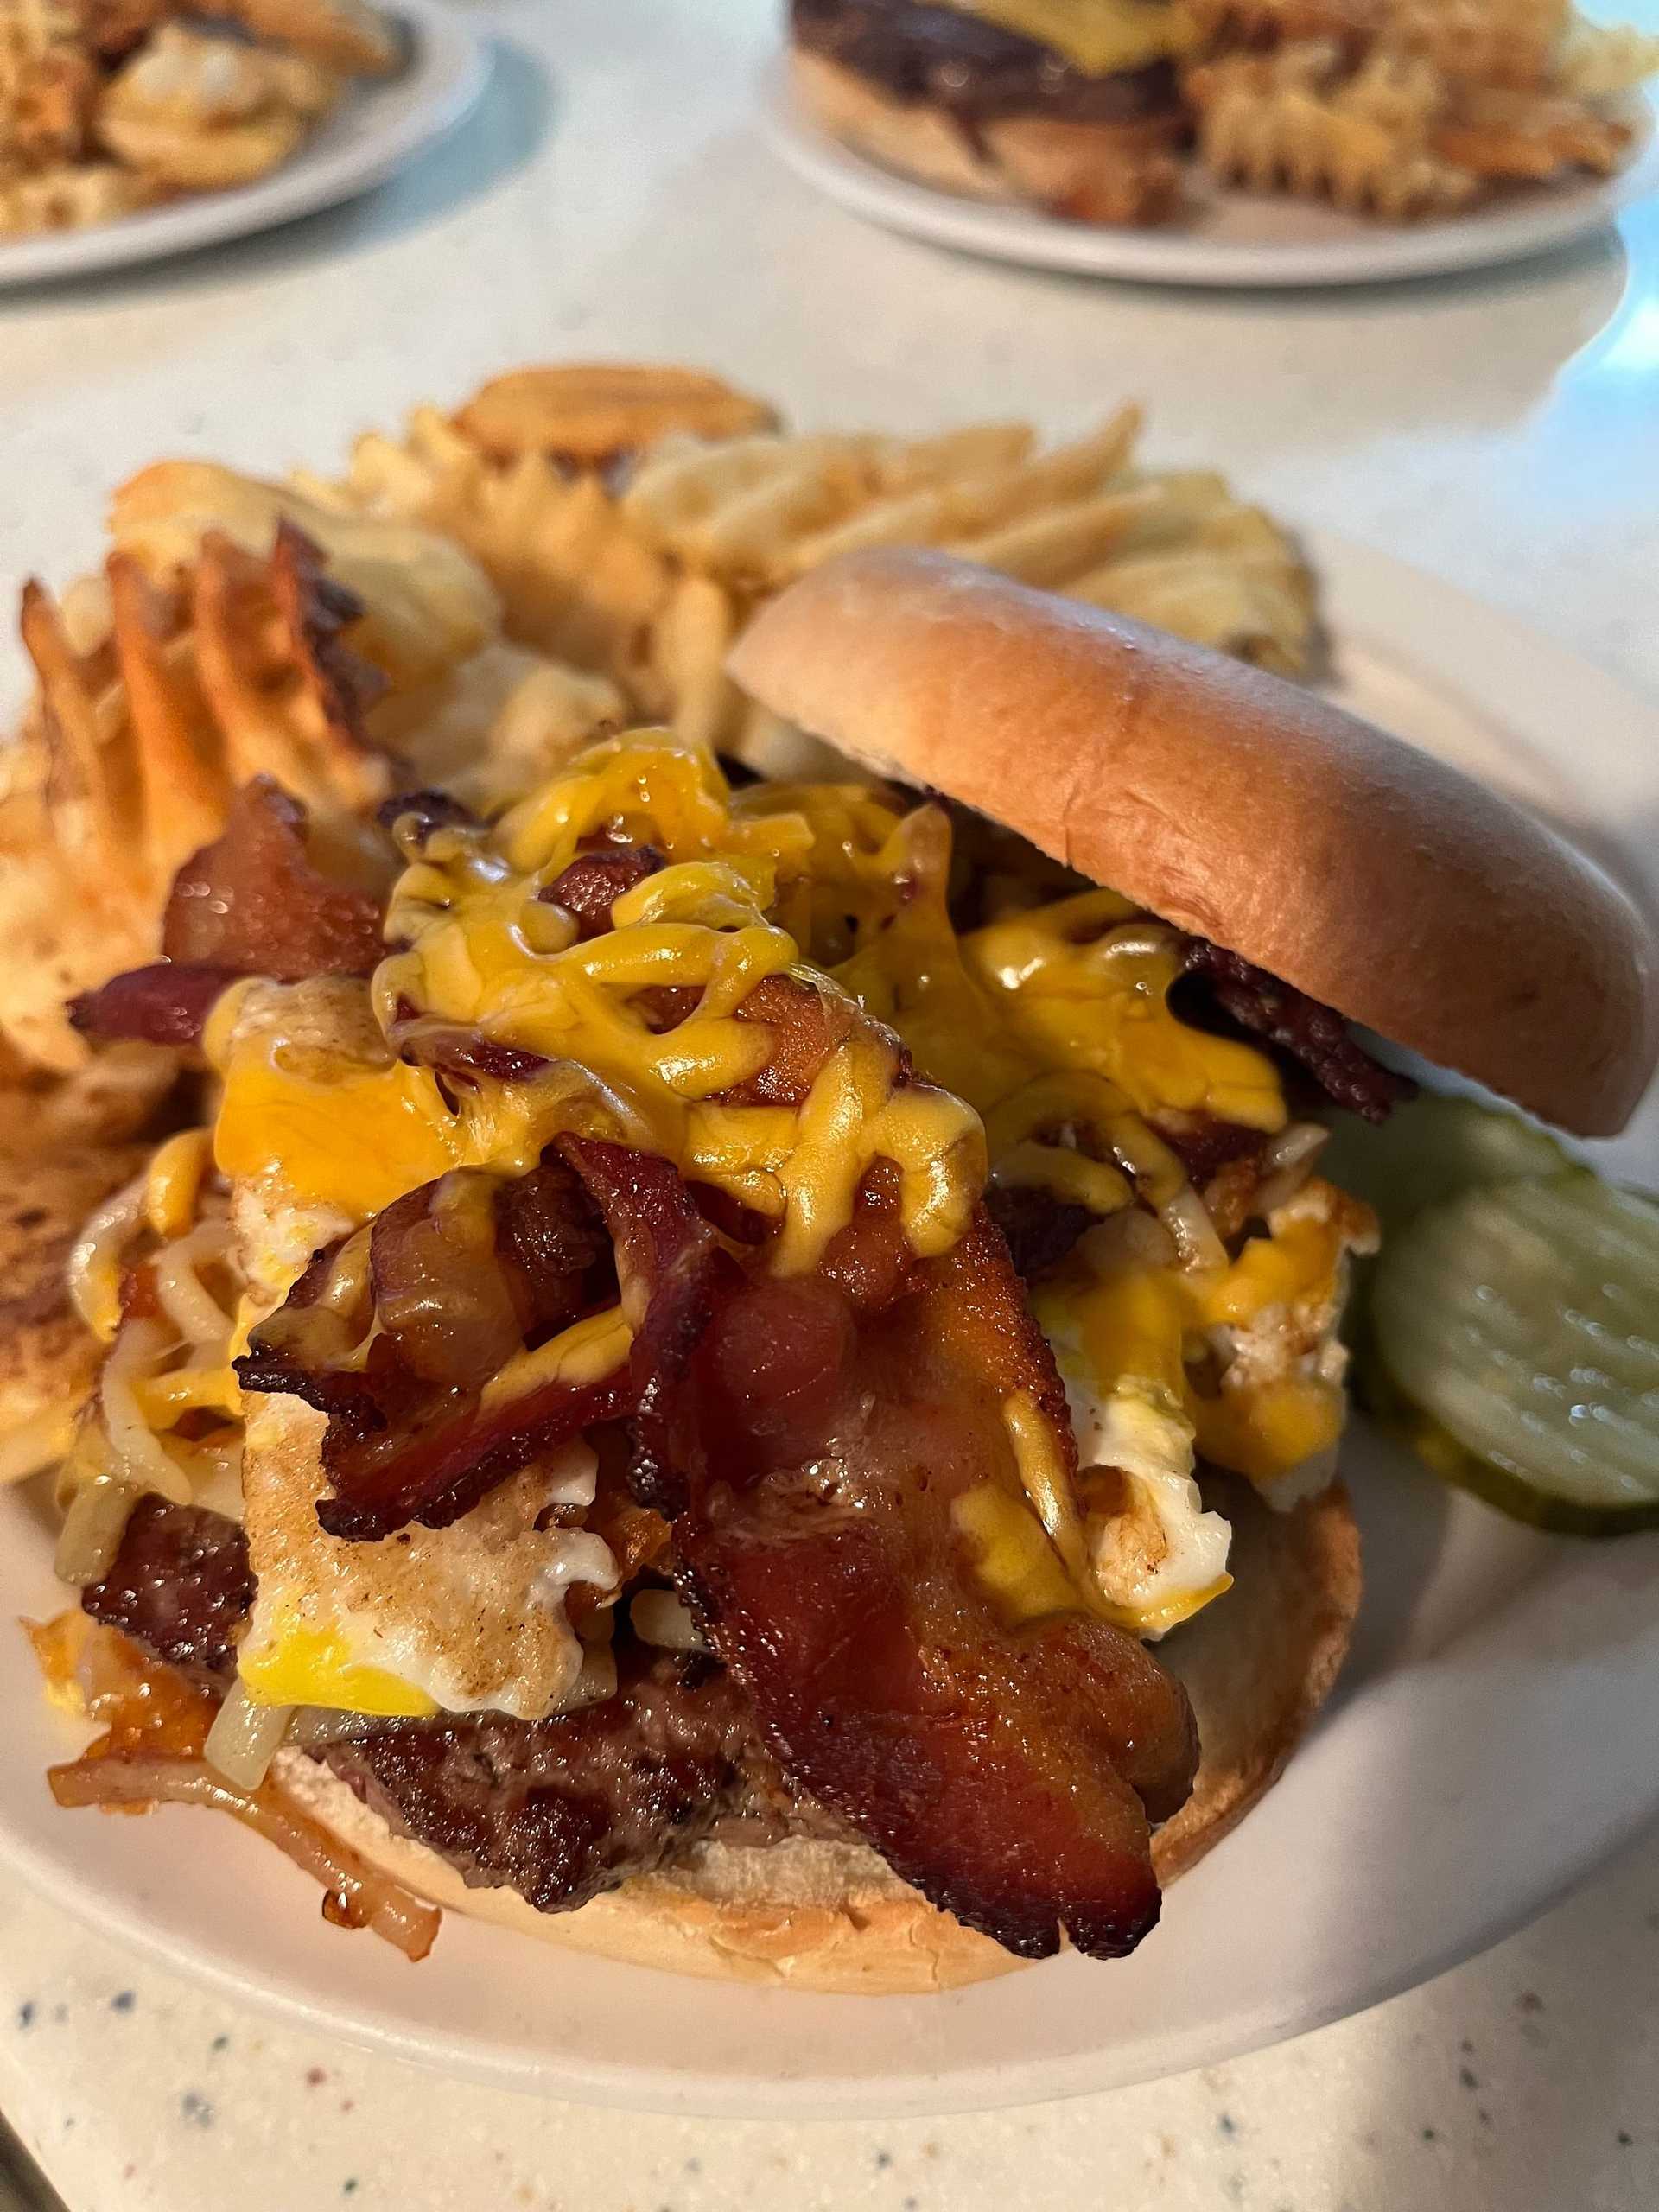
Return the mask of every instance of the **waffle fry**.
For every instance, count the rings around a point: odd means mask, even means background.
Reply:
[[[395,26],[361,0],[216,0],[214,12],[227,15],[260,38],[312,59],[346,75],[380,76],[395,71],[402,60],[402,42]]]
[[[675,432],[719,439],[772,429],[776,418],[771,407],[704,372],[666,365],[582,364],[523,369],[493,379],[474,394],[455,419],[463,436],[495,461],[511,461],[531,453],[593,467],[645,448]]]
[[[1344,76],[1338,49],[1318,43],[1286,48],[1270,58],[1236,57],[1193,71],[1188,81],[1199,117],[1198,143],[1204,162],[1217,177],[1259,192],[1281,191],[1325,198],[1341,209],[1399,220],[1455,209],[1469,202],[1478,189],[1476,178],[1431,151],[1428,136],[1446,105],[1445,80],[1421,60],[1377,54],[1351,77]]]
[[[1616,170],[1632,136],[1629,124],[1604,117],[1580,100],[1549,94],[1484,88],[1465,90],[1433,133],[1433,149],[1441,157],[1483,181],[1546,181],[1571,168],[1605,176]]]
[[[662,558],[621,521],[614,502],[595,477],[567,478],[548,458],[529,453],[497,469],[435,409],[422,409],[410,418],[403,442],[373,435],[358,440],[346,481],[331,488],[303,476],[295,481],[314,497],[343,501],[348,510],[411,519],[445,533],[474,557],[502,599],[504,626],[510,639],[563,660],[620,675],[638,655],[639,640],[667,594],[671,578]]]
[[[34,173],[0,180],[0,236],[20,236],[79,229],[119,219],[143,209],[160,195],[157,180],[135,175],[111,163],[97,162],[82,165],[60,164]]]
[[[365,613],[353,633],[353,649],[374,664],[395,691],[410,690],[444,678],[460,662],[499,635],[501,609],[495,593],[478,564],[455,540],[396,516],[385,518],[309,499],[289,488],[261,481],[207,462],[164,462],[153,465],[118,489],[111,504],[109,532],[117,549],[130,551],[158,582],[194,562],[207,534],[217,531],[251,555],[268,555],[280,524],[286,521],[323,551],[330,575],[363,601]]]
[[[99,87],[98,70],[91,56],[72,44],[48,42],[37,51],[5,38],[6,24],[0,18],[0,143],[8,162],[32,173],[80,160],[87,150],[91,118]]]
[[[1422,57],[1454,84],[1534,90],[1548,83],[1573,11],[1566,0],[1395,0],[1387,10],[1383,38],[1389,48]]]
[[[377,733],[403,760],[408,779],[443,787],[475,807],[492,810],[539,782],[591,739],[627,720],[628,704],[617,687],[602,677],[499,641],[465,662],[440,690],[404,702],[397,723],[371,718]]]
[[[1646,34],[1630,26],[1601,27],[1578,21],[1567,30],[1554,78],[1558,90],[1588,100],[1615,98],[1634,91],[1659,71],[1659,35]]]
[[[271,55],[230,37],[168,23],[118,71],[99,100],[94,128],[100,143],[129,168],[175,190],[214,190],[251,182],[292,155],[313,121],[333,104],[340,81],[299,57]]]
[[[0,235],[84,227],[116,219],[174,193],[223,189],[252,181],[289,158],[339,100],[350,74],[383,73],[397,61],[397,35],[359,0],[214,0],[213,12],[236,16],[244,29],[234,33],[196,22],[183,0],[0,0]]]

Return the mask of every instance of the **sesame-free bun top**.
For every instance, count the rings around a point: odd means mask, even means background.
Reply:
[[[879,773],[936,789],[1018,831],[1043,851],[1185,929],[1217,942],[1356,1021],[1582,1135],[1611,1135],[1628,1121],[1659,1058],[1659,952],[1633,904],[1599,869],[1519,806],[1439,760],[1280,679],[1160,632],[931,551],[889,550],[849,555],[807,574],[761,612],[731,654],[730,673],[764,705]]]

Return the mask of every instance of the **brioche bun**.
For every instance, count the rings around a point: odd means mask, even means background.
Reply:
[[[991,1977],[1020,1963],[995,1943],[930,1905],[865,1847],[802,1840],[760,1847],[704,1843],[687,1866],[632,1880],[572,1914],[543,1915],[512,1889],[469,1888],[447,1861],[392,1830],[341,1782],[301,1751],[279,1753],[279,1778],[314,1818],[387,1873],[441,1905],[563,1947],[674,1972],[839,1993],[924,1993]],[[1274,1779],[1328,1694],[1346,1651],[1362,1587],[1358,1538],[1346,1493],[1338,1485],[1283,1514],[1273,1511],[1242,1478],[1206,1473],[1205,1501],[1232,1521],[1234,1588],[1160,1646],[1160,1655],[1187,1687],[1198,1720],[1203,1754],[1192,1798],[1154,1838],[1154,1860],[1166,1885],[1196,1862],[1249,1810]]]
[[[1659,958],[1651,931],[1624,893],[1589,861],[1517,805],[1437,760],[1276,677],[1125,619],[1026,588],[938,552],[880,550],[842,557],[810,572],[763,609],[730,655],[729,671],[763,705],[879,773],[938,790],[1018,831],[1042,850],[1188,931],[1211,938],[1366,1027],[1580,1135],[1612,1135],[1628,1121],[1659,1058]]]
[[[1036,205],[1078,220],[1132,226],[1161,221],[1172,214],[1180,195],[1180,169],[1172,150],[1179,122],[1173,111],[1117,122],[1083,122],[1019,114],[986,120],[970,137],[944,107],[927,102],[899,101],[855,72],[821,55],[797,50],[790,67],[795,93],[805,111],[828,135],[892,170],[953,194],[996,202]]]

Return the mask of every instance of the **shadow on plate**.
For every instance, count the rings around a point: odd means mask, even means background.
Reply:
[[[0,314],[26,312],[43,301],[101,310],[112,304],[138,302],[166,291],[209,288],[233,277],[282,274],[315,259],[342,255],[404,236],[486,195],[531,161],[553,126],[557,104],[554,84],[539,59],[524,48],[497,37],[486,43],[487,82],[474,110],[458,127],[383,183],[334,207],[264,231],[148,264],[17,287],[0,306]]]

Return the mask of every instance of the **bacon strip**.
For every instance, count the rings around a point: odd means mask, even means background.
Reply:
[[[861,1297],[880,1271],[784,1280],[750,1275],[703,1220],[669,1163],[592,1140],[566,1145],[617,1236],[623,1274],[652,1290],[632,1357],[644,1497],[672,1517],[681,1581],[718,1652],[749,1692],[763,1735],[795,1783],[846,1818],[929,1898],[1024,1957],[1048,1955],[1065,1935],[1092,1956],[1122,1955],[1154,1924],[1160,1905],[1148,1827],[1185,1801],[1196,1763],[1196,1732],[1184,1694],[1133,1638],[1103,1623],[1067,1617],[1009,1629],[975,1577],[952,1509],[986,1484],[1017,1488],[1002,1408],[1012,1391],[1026,1390],[1063,1452],[1070,1435],[1053,1363],[1027,1314],[1003,1245],[983,1214],[950,1255],[908,1270],[894,1296]]]
[[[383,899],[373,889],[321,868],[307,841],[307,810],[269,778],[260,776],[240,789],[232,800],[223,835],[188,860],[175,879],[163,918],[162,950],[175,962],[210,963],[284,982],[320,975],[369,975],[383,956]]]
[[[222,965],[161,961],[118,976],[105,984],[70,1000],[68,1008],[71,1025],[83,1035],[111,1039],[139,1039],[153,1044],[183,1047],[200,1044],[210,1010],[226,988],[243,971]]]
[[[1355,1039],[1344,1016],[1283,982],[1237,954],[1203,938],[1191,938],[1185,951],[1186,975],[1204,981],[1216,1003],[1231,1020],[1295,1060],[1334,1103],[1380,1125],[1394,1108],[1416,1094],[1412,1080],[1377,1063]]]
[[[523,1345],[538,1344],[615,1294],[609,1243],[591,1201],[568,1167],[556,1160],[518,1179],[461,1170],[409,1192],[377,1217],[370,1237],[370,1309],[352,1316],[318,1308],[341,1247],[317,1254],[278,1312],[257,1327],[236,1369],[245,1389],[296,1395],[328,1416],[321,1458],[336,1494],[318,1503],[318,1519],[329,1534],[352,1541],[378,1541],[413,1521],[435,1529],[451,1524],[505,1478],[588,1427],[619,1417],[632,1405],[631,1386],[624,1370],[582,1387],[558,1382],[483,1409],[482,1388]],[[371,1322],[379,1324],[365,1362],[340,1364],[339,1355],[367,1337]]]

